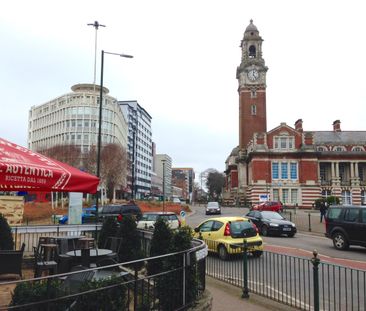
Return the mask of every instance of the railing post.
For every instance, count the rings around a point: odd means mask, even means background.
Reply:
[[[244,237],[243,246],[243,275],[244,285],[243,289],[242,298],[249,298],[248,280],[247,269],[247,254],[248,246],[247,241]]]
[[[183,253],[183,276],[182,293],[183,297],[182,302],[183,303],[182,306],[184,307],[186,303],[186,288],[185,283],[186,285],[186,257],[187,253]]]
[[[317,249],[313,251],[313,256],[314,256],[311,260],[311,261],[313,265],[313,273],[314,295],[314,311],[319,311],[319,269],[320,259],[317,257],[318,255]]]
[[[311,215],[312,214],[308,213],[308,226],[309,224],[308,231],[311,232],[312,231],[311,226]]]
[[[134,311],[138,310],[137,309],[138,290],[138,269],[135,263],[134,268]]]

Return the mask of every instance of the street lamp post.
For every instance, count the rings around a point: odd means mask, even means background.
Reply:
[[[166,160],[164,159],[161,160],[161,161],[163,165],[163,212],[165,212],[165,164]]]
[[[135,151],[136,145],[135,147],[136,141],[136,129],[134,125],[132,128],[133,132],[132,133],[133,138],[132,153],[132,179],[131,183],[132,187],[132,199],[135,199],[135,193],[136,195],[135,186]]]
[[[131,55],[117,53],[107,52],[103,50],[101,52],[101,69],[100,86],[99,107],[99,121],[98,128],[97,149],[97,156],[96,171],[98,179],[100,176],[100,161],[101,145],[101,141],[102,115],[103,92],[103,84],[104,62],[104,54],[119,55],[117,56],[128,58],[133,58],[133,56]],[[97,189],[96,198],[96,225],[98,222],[98,217],[99,197],[100,191],[98,190]],[[95,237],[97,240],[97,228],[96,226],[96,232]]]

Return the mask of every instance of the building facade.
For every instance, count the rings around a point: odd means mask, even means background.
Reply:
[[[172,185],[182,189],[182,198],[185,200],[189,200],[191,203],[193,194],[194,186],[195,174],[193,168],[172,168]]]
[[[128,180],[128,185],[132,192],[132,197],[140,199],[151,194],[151,178],[153,162],[152,149],[152,142],[151,117],[146,110],[139,105],[137,101],[119,101],[118,104],[119,104],[128,123],[128,147],[127,149],[129,158],[130,166]]]
[[[266,128],[266,80],[267,68],[262,57],[262,40],[256,27],[251,20],[249,25],[246,29],[241,43],[242,53],[241,63],[237,70],[237,77],[239,85],[239,145],[233,149],[226,161],[226,187],[223,199],[229,204],[236,202],[246,205],[256,204],[263,197],[269,200],[281,201],[288,206],[297,206],[301,208],[311,208],[315,200],[322,197],[335,196],[344,204],[366,204],[366,131],[342,131],[339,120],[333,121],[333,128],[328,131],[304,131],[302,119],[297,120],[293,127],[283,123],[268,132]]]
[[[170,199],[171,199],[172,195],[172,160],[170,156],[166,154],[156,154],[154,158],[154,161],[155,171],[157,175],[162,182],[163,186],[163,195],[165,192],[165,198]]]
[[[44,150],[59,145],[75,145],[80,147],[81,152],[86,152],[90,150],[91,146],[97,146],[99,117],[99,102],[100,86],[92,84],[79,84],[72,86],[72,93],[68,93],[41,105],[31,107],[29,113],[28,136],[28,148],[35,151]],[[106,87],[103,87],[102,136],[102,144],[115,143],[127,148],[127,122],[118,104],[116,99],[108,95],[109,91]]]

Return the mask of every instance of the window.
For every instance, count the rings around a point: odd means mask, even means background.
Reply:
[[[352,222],[356,222],[358,221],[359,209],[355,208],[350,208],[345,211],[345,213],[344,220],[347,221]]]
[[[287,179],[288,177],[288,163],[286,162],[282,162],[281,165],[281,178],[283,179]]]
[[[295,204],[298,203],[298,190],[296,189],[291,189],[291,203]]]
[[[274,189],[272,190],[273,194],[273,200],[276,201],[280,201],[279,193],[279,189]]]
[[[362,223],[366,223],[366,210],[364,209],[362,209],[361,212],[361,221]]]
[[[282,189],[282,202],[286,202],[284,203],[288,202],[289,194],[289,190],[287,189]]]
[[[249,58],[255,58],[256,56],[256,49],[254,45],[251,45],[249,48]]]
[[[297,180],[297,163],[292,162],[291,164],[290,162],[290,178],[293,180]]]
[[[294,137],[292,136],[275,136],[274,139],[274,149],[279,150],[284,150],[293,149],[295,148],[294,143]]]
[[[257,113],[256,105],[251,105],[251,115],[256,115]]]
[[[279,177],[279,163],[277,162],[273,162],[272,165],[272,179],[278,179]]]
[[[351,194],[349,190],[343,190],[341,195],[342,197],[342,203],[345,204],[351,204],[352,201]]]
[[[256,90],[251,90],[251,98],[256,98],[257,97],[257,93]]]
[[[362,190],[361,193],[361,205],[366,205],[366,191],[364,190]]]

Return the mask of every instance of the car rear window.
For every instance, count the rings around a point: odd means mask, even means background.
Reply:
[[[237,238],[252,237],[257,235],[257,233],[252,224],[248,221],[234,221],[230,223],[230,229],[231,235],[233,238]]]
[[[340,208],[331,208],[328,210],[327,217],[329,219],[338,219],[340,216],[342,209]]]

